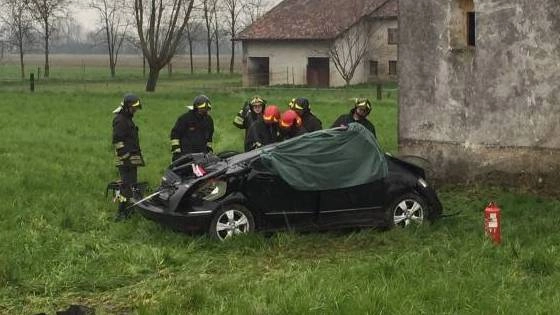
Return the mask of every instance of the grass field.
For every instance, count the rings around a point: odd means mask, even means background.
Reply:
[[[108,81],[102,71],[89,73],[85,81],[73,76],[70,69],[37,84],[35,93],[29,92],[26,82],[10,81],[0,87],[0,314],[52,314],[73,304],[84,304],[96,309],[96,314],[509,314],[556,314],[560,308],[559,217],[560,203],[557,199],[532,195],[512,189],[480,185],[438,187],[446,213],[461,213],[415,229],[381,232],[372,230],[301,234],[281,233],[268,237],[256,234],[223,243],[171,231],[137,216],[124,223],[113,223],[112,218],[116,208],[104,194],[105,184],[116,177],[110,141],[112,113],[124,92],[136,92],[143,98],[144,108],[136,117],[147,165],[139,171],[140,179],[156,185],[170,159],[168,137],[171,126],[195,95],[205,92],[212,100],[216,129],[215,146],[217,151],[242,148],[241,132],[230,123],[244,100],[255,93],[284,108],[291,97],[308,96],[315,112],[326,127],[340,114],[350,109],[349,99],[358,95],[373,98],[374,90],[368,86],[327,90],[284,88],[243,89],[238,75],[161,77],[156,93],[143,93],[144,82],[136,69]],[[384,91],[384,102],[375,102],[373,116],[380,142],[385,150],[396,153],[397,89]],[[503,244],[495,247],[483,236],[482,211],[489,200],[496,200],[503,210]],[[1,70],[18,72],[6,65]]]

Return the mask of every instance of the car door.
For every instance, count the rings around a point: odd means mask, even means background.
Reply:
[[[361,226],[366,226],[375,225],[376,221],[383,220],[383,207],[386,193],[383,179],[367,184],[346,188],[331,190],[327,190],[320,192],[319,219],[318,223],[321,228]]]
[[[308,229],[315,226],[318,216],[319,193],[315,192],[306,192],[296,190],[279,177],[272,174],[265,169],[259,166],[258,163],[253,163],[252,169],[247,178],[245,193],[251,208],[259,212],[264,220],[265,228],[269,230],[286,229]]]

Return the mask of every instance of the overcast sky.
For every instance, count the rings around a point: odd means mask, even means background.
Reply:
[[[98,12],[96,10],[88,8],[86,4],[81,3],[73,6],[72,11],[72,15],[76,20],[80,24],[84,27],[84,31],[91,31],[95,29],[95,25],[97,21],[98,16]],[[277,4],[283,0],[268,0],[271,7]]]

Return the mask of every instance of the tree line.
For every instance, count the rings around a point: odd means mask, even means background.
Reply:
[[[160,72],[171,60],[178,51],[185,51],[190,55],[191,72],[194,72],[193,63],[193,55],[197,45],[204,42],[207,59],[207,72],[221,72],[220,52],[229,41],[231,45],[225,50],[230,54],[229,73],[233,72],[236,48],[234,38],[237,33],[263,15],[277,0],[89,0],[86,5],[81,1],[79,5],[93,10],[96,15],[96,29],[87,35],[86,40],[91,46],[104,50],[109,60],[109,72],[113,78],[116,74],[119,54],[124,51],[132,51],[141,52],[149,69],[146,85],[146,91],[155,91]],[[3,56],[4,49],[17,52],[19,56],[21,77],[25,78],[24,56],[27,52],[34,51],[39,47],[44,54],[44,77],[49,78],[49,56],[54,41],[59,47],[80,46],[82,42],[80,24],[72,17],[71,6],[79,3],[75,0],[0,0],[0,31],[1,51]]]

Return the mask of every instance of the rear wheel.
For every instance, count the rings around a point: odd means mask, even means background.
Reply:
[[[408,193],[400,196],[392,203],[389,209],[392,215],[393,223],[395,226],[406,227],[413,225],[421,225],[429,215],[427,205],[423,198],[416,194],[412,193]]]
[[[255,225],[253,216],[249,210],[240,204],[231,204],[227,205],[224,205],[215,215],[211,223],[209,231],[211,237],[224,241],[237,235],[244,234],[254,231]]]

